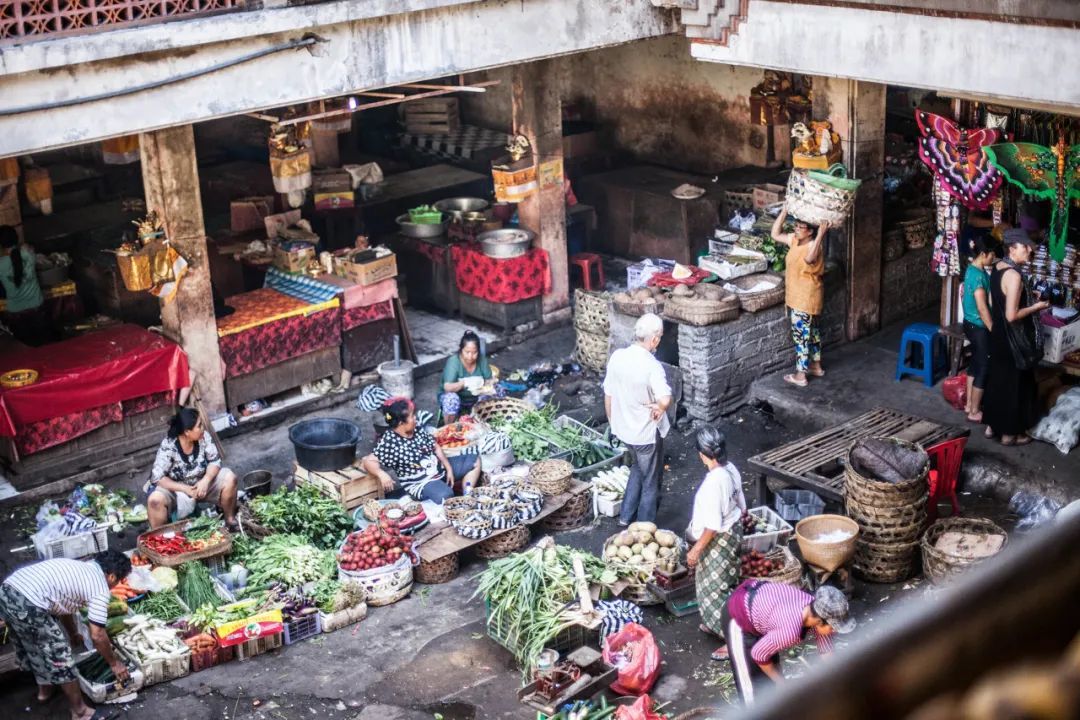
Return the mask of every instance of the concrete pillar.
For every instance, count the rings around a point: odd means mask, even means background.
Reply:
[[[512,69],[512,125],[514,133],[524,135],[529,140],[540,171],[540,192],[518,205],[519,217],[523,226],[537,233],[538,245],[549,254],[552,278],[552,291],[543,298],[544,322],[550,322],[569,315],[569,278],[567,258],[565,197],[562,185],[563,164],[560,62],[556,59],[516,65]],[[542,171],[546,168],[559,170],[557,177]]]
[[[839,232],[844,239],[847,268],[847,311],[846,334],[851,341],[874,332],[880,328],[882,260],[883,190],[886,85],[839,78],[814,77],[814,119],[829,119],[841,139],[845,164],[851,176],[862,180],[852,215]]]
[[[194,382],[204,409],[212,419],[226,412],[223,372],[218,343],[194,141],[192,126],[186,125],[141,134],[140,141],[143,180],[147,209],[156,211],[163,221],[167,236],[174,247],[190,263],[173,302],[161,304],[161,317],[166,334],[181,345],[187,354]]]

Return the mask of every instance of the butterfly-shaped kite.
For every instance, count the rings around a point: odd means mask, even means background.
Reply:
[[[946,190],[967,208],[975,210],[987,210],[995,198],[1003,182],[1003,176],[989,162],[983,148],[1004,139],[1002,131],[995,129],[965,130],[946,118],[916,109],[916,119],[922,135],[919,139],[919,156],[932,171]]]
[[[1051,148],[1031,143],[1005,143],[986,147],[986,153],[991,163],[1002,172],[1007,180],[1020,188],[1029,196],[1052,201],[1053,207],[1048,237],[1051,257],[1059,261],[1064,259],[1070,201],[1080,198],[1080,144],[1068,147],[1062,135],[1056,144]]]

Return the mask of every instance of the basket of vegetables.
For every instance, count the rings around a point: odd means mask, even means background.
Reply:
[[[188,636],[182,641],[191,649],[191,666],[192,672],[199,672],[235,659],[235,647],[222,647],[216,637],[211,633],[194,630],[189,631]]]
[[[390,604],[407,596],[411,590],[413,579],[413,559],[411,553],[411,538],[401,535],[396,522],[388,521],[371,525],[362,531],[352,533],[346,539],[338,553],[338,579],[343,582],[350,581],[357,583],[364,591],[369,606],[380,606]]]
[[[141,535],[137,539],[138,552],[156,566],[176,567],[190,561],[225,555],[231,551],[232,544],[231,537],[219,519],[204,516],[193,520],[187,519],[174,523],[165,525]]]
[[[669,530],[658,529],[653,522],[636,522],[630,524],[627,529],[605,540],[603,558],[622,575],[631,581],[620,597],[640,605],[658,604],[663,601],[647,588],[646,583],[652,578],[653,572],[663,561],[673,560],[677,563],[682,551],[682,543],[677,534]]]
[[[489,432],[488,427],[468,416],[464,416],[456,422],[444,426],[435,431],[434,440],[447,456],[452,456],[461,454],[471,449],[474,444]]]
[[[249,503],[252,513],[259,524],[274,532],[301,535],[313,545],[321,549],[335,549],[353,527],[353,519],[337,500],[325,495],[314,484],[301,484],[291,491],[284,487],[272,494],[255,498]]]

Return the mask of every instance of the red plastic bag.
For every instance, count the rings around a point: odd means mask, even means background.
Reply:
[[[942,393],[945,400],[958,410],[964,410],[967,402],[967,377],[966,373],[959,373],[958,375],[947,378],[942,382]]]
[[[622,706],[617,709],[614,716],[616,720],[664,720],[665,716],[653,712],[652,709],[654,704],[648,694],[640,696],[631,706]]]
[[[606,637],[603,652],[604,661],[618,669],[617,680],[610,686],[615,692],[624,695],[642,695],[651,689],[660,673],[661,661],[659,648],[651,632],[639,624],[629,623],[616,632]]]

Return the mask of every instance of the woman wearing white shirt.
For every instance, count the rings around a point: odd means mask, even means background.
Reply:
[[[722,611],[740,579],[740,548],[742,537],[741,517],[746,508],[740,473],[727,459],[726,440],[721,432],[709,425],[698,430],[696,441],[699,458],[709,471],[696,493],[690,525],[686,534],[693,545],[687,555],[687,566],[696,569],[695,583],[703,631],[721,637],[723,633]],[[722,649],[713,653],[713,659],[725,659]]]

